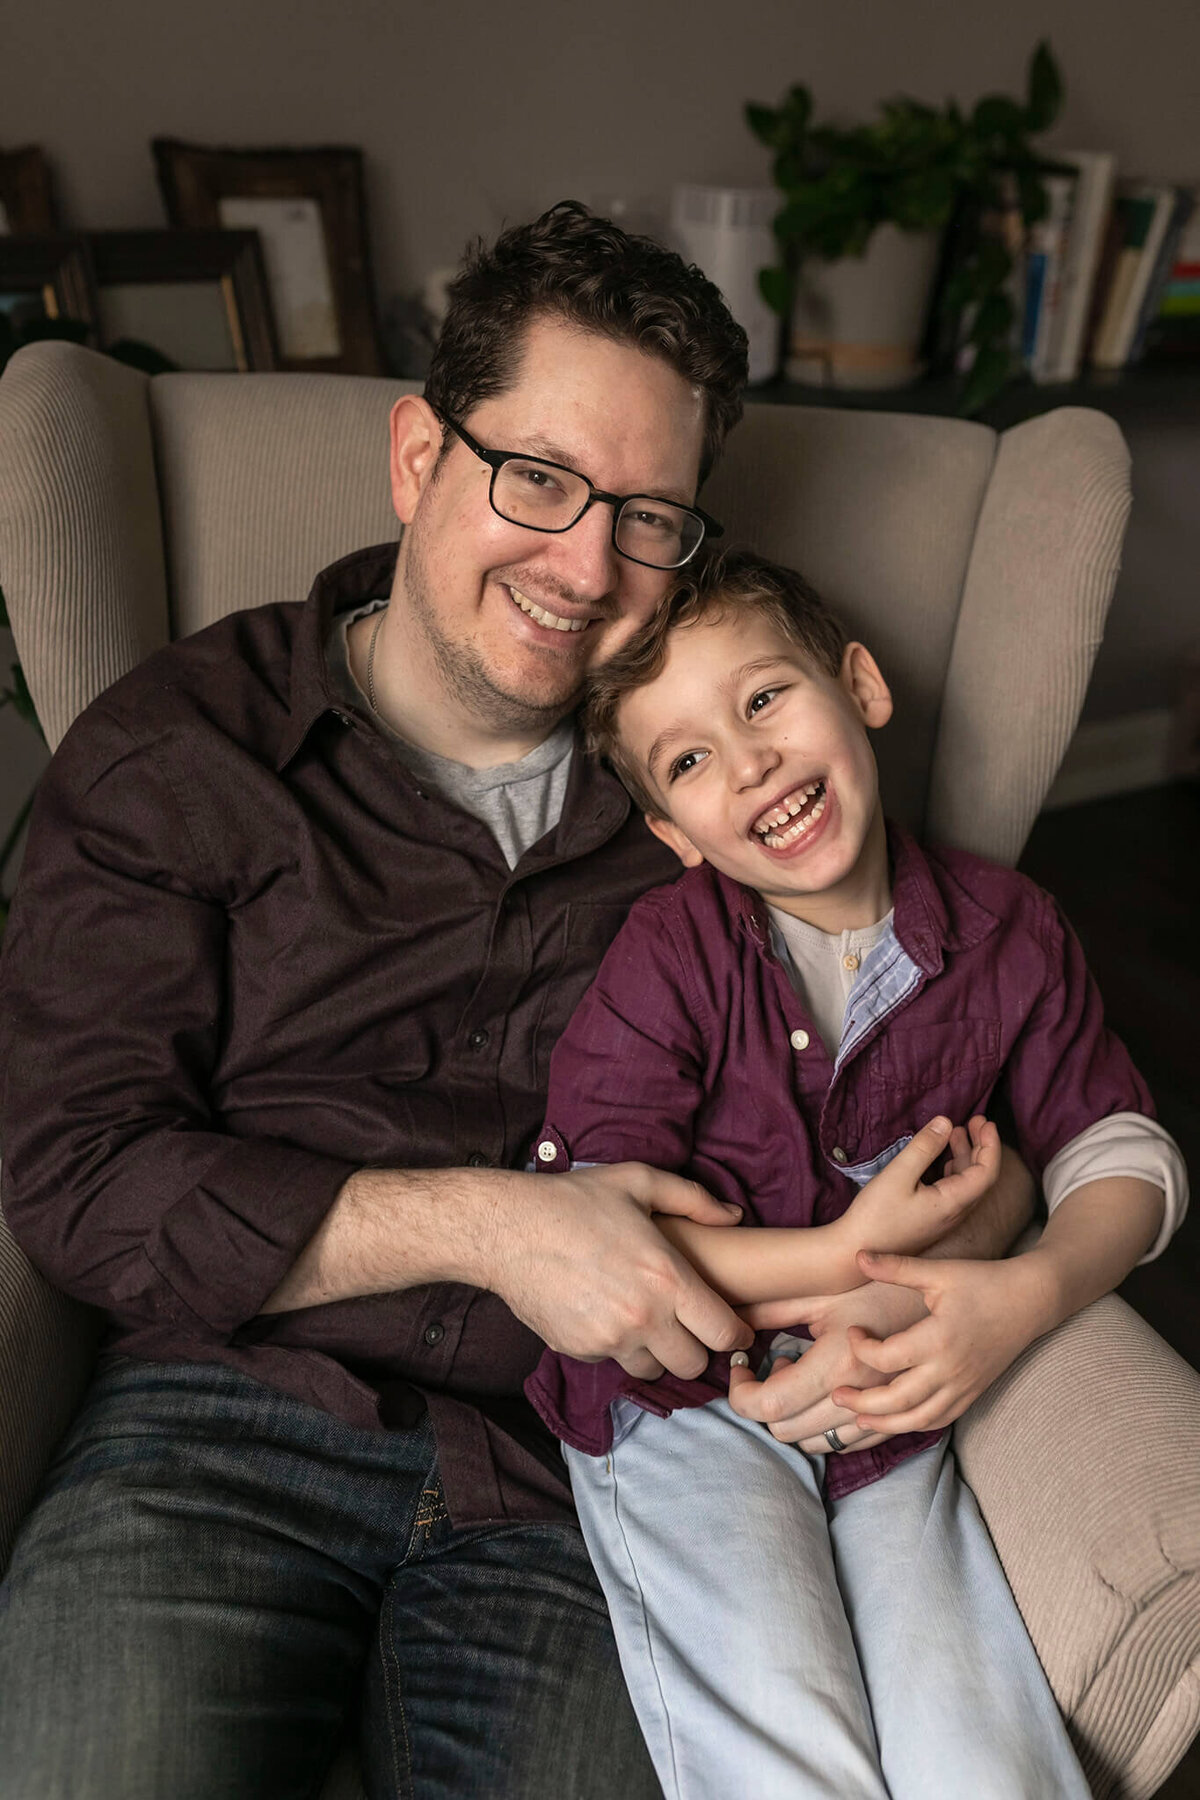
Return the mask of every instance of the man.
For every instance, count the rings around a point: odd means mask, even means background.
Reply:
[[[400,399],[392,415],[391,474],[402,545],[350,556],[320,578],[309,603],[241,613],[153,658],[98,700],[67,737],[44,784],[6,949],[3,1015],[5,1206],[12,1228],[51,1279],[110,1315],[110,1351],[17,1549],[0,1611],[0,1766],[14,1798],[314,1793],[366,1677],[361,1745],[371,1794],[636,1796],[656,1790],[624,1693],[602,1603],[570,1512],[559,1459],[520,1396],[543,1340],[576,1356],[615,1356],[635,1374],[692,1373],[751,1333],[650,1224],[651,1209],[727,1225],[731,1215],[692,1184],[639,1167],[529,1176],[549,1051],[634,897],[672,871],[613,778],[575,751],[570,715],[584,679],[647,618],[708,525],[695,495],[740,407],[746,343],[712,287],[674,258],[568,205],[504,236],[460,275],[425,395]]]

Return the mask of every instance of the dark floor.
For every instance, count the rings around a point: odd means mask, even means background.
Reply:
[[[1195,1185],[1200,1180],[1200,786],[1179,784],[1044,814],[1036,823],[1020,867],[1058,898],[1079,935],[1105,1000],[1108,1021],[1128,1045],[1152,1090],[1162,1120],[1183,1149]],[[1121,1293],[1191,1365],[1200,1369],[1200,1206],[1197,1201],[1163,1259],[1133,1272]],[[1199,1738],[1158,1795],[1158,1800],[1200,1800],[1200,1742]]]

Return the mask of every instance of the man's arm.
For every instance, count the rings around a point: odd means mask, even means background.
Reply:
[[[693,1181],[633,1163],[546,1176],[507,1171],[360,1171],[347,1182],[320,1226],[261,1311],[271,1313],[438,1281],[461,1282],[496,1292],[551,1348],[585,1360],[616,1359],[632,1374],[651,1379],[667,1368],[686,1379],[702,1373],[709,1350],[726,1350],[750,1343],[753,1333],[653,1226],[649,1214],[679,1214],[710,1229],[736,1223],[739,1210],[715,1200]]]

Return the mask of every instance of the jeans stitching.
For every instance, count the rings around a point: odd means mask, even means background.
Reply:
[[[384,1681],[384,1706],[392,1754],[392,1775],[397,1795],[413,1796],[412,1753],[402,1693],[400,1661],[396,1653],[394,1633],[392,1628],[393,1590],[389,1584],[380,1612],[381,1654],[390,1671],[390,1678]],[[397,1738],[397,1721],[403,1742],[402,1750]]]

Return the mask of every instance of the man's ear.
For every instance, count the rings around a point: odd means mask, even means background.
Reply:
[[[875,660],[864,644],[852,641],[845,648],[840,673],[840,679],[866,726],[874,730],[886,724],[892,715],[893,705],[891,693]]]
[[[419,394],[405,394],[394,404],[390,417],[390,478],[394,511],[404,525],[412,523],[420,496],[433,474],[441,448],[443,428],[432,408]]]
[[[669,820],[647,812],[643,815],[650,831],[676,853],[685,868],[691,869],[699,866],[705,859],[679,827]]]

